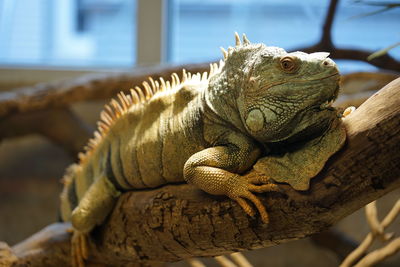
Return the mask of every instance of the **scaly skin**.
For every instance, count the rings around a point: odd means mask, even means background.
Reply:
[[[65,177],[65,186],[61,198],[62,220],[71,220],[75,231],[73,242],[74,260],[76,265],[83,265],[83,258],[87,257],[85,246],[85,236],[97,225],[101,224],[112,209],[119,194],[128,190],[157,187],[163,184],[186,181],[211,194],[225,195],[238,202],[245,212],[253,217],[255,213],[249,202],[254,204],[261,216],[263,222],[268,224],[268,215],[263,205],[253,193],[278,190],[274,184],[256,184],[243,178],[241,174],[250,168],[263,153],[267,154],[284,142],[294,142],[323,133],[337,117],[337,113],[328,103],[337,97],[339,76],[335,63],[327,57],[327,53],[308,54],[300,52],[288,53],[282,49],[261,44],[250,44],[244,35],[243,45],[236,34],[236,47],[223,51],[225,59],[218,65],[212,65],[211,74],[205,77],[186,75],[183,82],[177,82],[175,75],[172,88],[167,89],[168,85],[144,85],[144,89],[133,92],[130,96],[120,95],[120,104],[111,103],[112,109],[103,114],[99,127],[101,134],[92,140],[91,147],[78,165],[71,166]],[[154,94],[150,91],[161,91]]]

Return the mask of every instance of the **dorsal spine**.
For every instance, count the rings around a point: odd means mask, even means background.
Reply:
[[[126,94],[122,91],[117,94],[117,99],[112,99],[109,104],[106,104],[100,114],[100,119],[97,123],[97,129],[94,133],[94,137],[89,139],[88,143],[84,148],[84,152],[79,153],[78,156],[80,163],[83,163],[99,144],[103,139],[109,130],[116,121],[129,111],[130,108],[146,102],[159,92],[162,92],[168,90],[172,90],[187,83],[194,82],[206,82],[214,75],[220,72],[225,63],[221,60],[219,64],[215,63],[210,63],[210,71],[202,74],[198,73],[193,75],[189,72],[183,71],[181,80],[175,72],[171,76],[171,81],[165,81],[162,77],[156,80],[150,77],[142,83],[142,87],[136,86],[130,89],[130,93]]]

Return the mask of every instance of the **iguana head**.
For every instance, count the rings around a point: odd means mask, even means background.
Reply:
[[[245,36],[242,45],[236,34],[237,46],[226,52],[225,65],[223,71],[226,71],[227,80],[229,85],[235,87],[237,105],[241,119],[248,133],[261,142],[265,143],[276,142],[314,133],[326,129],[333,119],[337,117],[337,113],[330,105],[337,96],[339,88],[339,74],[336,64],[328,57],[328,53],[321,52],[308,54],[301,52],[288,53],[283,49],[275,47],[269,47],[262,44],[250,44]]]

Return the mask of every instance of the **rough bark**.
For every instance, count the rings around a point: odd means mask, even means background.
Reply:
[[[142,262],[157,261],[175,261],[194,256],[214,256],[240,250],[246,250],[266,247],[301,238],[323,231],[343,218],[372,201],[400,186],[400,79],[396,79],[369,99],[344,121],[348,136],[345,148],[330,159],[321,173],[313,179],[310,190],[301,192],[294,190],[286,184],[279,184],[283,192],[259,195],[269,212],[271,220],[268,226],[262,224],[259,217],[252,218],[247,216],[236,203],[224,197],[211,196],[187,184],[169,185],[158,189],[129,192],[122,195],[107,222],[93,232],[90,244],[90,261],[119,265]],[[0,253],[0,262],[12,258],[17,265],[29,263],[34,266],[56,264],[66,265],[69,261],[69,234],[65,232],[67,224],[56,224],[46,229],[10,250],[3,244]],[[247,177],[265,175],[253,169],[246,174]],[[1,258],[1,254],[6,255],[10,256]]]

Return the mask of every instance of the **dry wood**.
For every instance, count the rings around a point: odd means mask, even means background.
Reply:
[[[373,229],[364,239],[358,247],[347,256],[341,264],[340,267],[350,267],[362,257],[365,256],[362,261],[360,261],[361,264],[368,262],[374,262],[382,260],[387,257],[395,253],[396,249],[396,246],[398,246],[398,240],[391,246],[390,244],[379,250],[372,252],[366,256],[365,255],[367,251],[370,247],[377,236],[376,231],[375,233]],[[378,228],[382,228],[382,234],[378,236],[384,236],[384,239],[389,240],[392,236],[392,234],[384,234],[383,231],[386,228],[391,224],[400,213],[400,199],[394,205],[389,213],[385,217],[381,223],[377,222]],[[369,204],[367,209],[371,209],[371,204],[370,206]],[[366,216],[371,216],[369,211]],[[375,208],[373,203],[372,208]],[[376,227],[375,225],[370,228]]]
[[[231,254],[230,255],[230,256],[235,263],[240,267],[253,267],[253,266],[242,253],[238,252],[236,252]]]
[[[374,201],[370,203],[365,207],[366,218],[369,225],[371,229],[371,233],[374,235],[379,236],[383,239],[384,234],[384,230],[378,219],[378,213],[376,205],[376,201]]]
[[[370,253],[358,262],[354,267],[368,267],[373,266],[384,260],[384,259],[389,257],[400,251],[400,238],[396,238],[388,244],[382,248],[376,250]]]
[[[207,267],[198,259],[194,258],[190,258],[185,261],[192,267]]]
[[[373,96],[357,110],[348,116],[344,121],[348,135],[348,141],[344,149],[333,157],[319,175],[313,179],[310,190],[306,192],[295,191],[289,185],[281,184],[282,194],[268,194],[260,196],[269,211],[271,220],[268,226],[262,224],[259,217],[252,218],[247,216],[236,203],[224,197],[212,197],[187,184],[171,185],[156,189],[131,192],[123,194],[106,224],[94,230],[90,244],[90,259],[95,262],[111,263],[115,265],[154,261],[175,261],[194,256],[215,256],[241,250],[246,250],[271,246],[291,240],[302,238],[324,230],[361,207],[400,186],[400,79],[397,79]],[[64,265],[69,262],[69,242],[70,234],[65,231],[68,226],[64,224],[55,224],[22,243],[15,246],[12,251],[18,264],[30,262],[33,266]],[[264,175],[251,169],[247,177]]]
[[[214,258],[221,267],[239,267],[235,264],[225,256],[218,256],[214,257]]]

